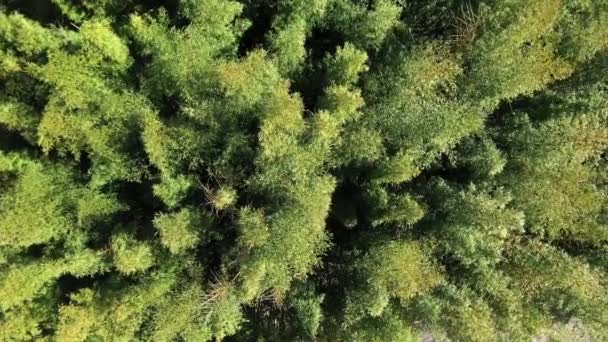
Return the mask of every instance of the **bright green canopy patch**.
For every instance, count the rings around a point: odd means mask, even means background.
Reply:
[[[562,340],[608,340],[608,4],[603,0],[509,0],[475,1],[439,0],[174,0],[4,1],[0,6],[0,341],[419,341],[425,336],[454,341],[529,341],[537,335]]]

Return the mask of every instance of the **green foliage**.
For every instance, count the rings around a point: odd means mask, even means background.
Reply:
[[[425,208],[409,195],[393,195],[386,193],[373,194],[376,195],[376,201],[383,202],[376,204],[383,209],[378,210],[377,214],[371,217],[375,217],[372,223],[374,226],[378,225],[391,223],[411,225],[414,224],[424,217],[425,213]]]
[[[32,245],[46,242],[54,238],[67,234],[71,227],[71,220],[65,217],[70,198],[69,192],[74,190],[69,181],[69,175],[65,169],[59,168],[50,173],[39,165],[27,168],[17,181],[13,188],[2,196],[2,214],[0,218],[1,240],[3,245],[11,245],[17,247],[28,247]],[[60,189],[61,195],[56,197],[53,188]]]
[[[608,131],[606,127],[606,112],[600,103],[594,103],[589,99],[586,105],[574,110],[568,109],[566,113],[555,113],[556,117],[534,125],[523,112],[510,125],[514,131],[509,132],[511,164],[503,178],[509,185],[516,198],[515,205],[524,212],[531,230],[538,234],[554,239],[566,233],[575,239],[592,243],[600,243],[606,240],[605,226],[601,217],[605,204],[605,196],[603,191],[597,188],[594,179],[596,170],[593,165],[608,143]],[[566,99],[574,109],[580,102],[576,96],[582,96],[586,94],[578,94]]]
[[[24,248],[54,240],[59,241],[66,239],[68,244],[83,244],[82,229],[88,227],[98,221],[106,218],[123,209],[109,194],[104,194],[96,190],[89,189],[75,180],[70,169],[63,166],[50,164],[26,163],[28,164],[12,166],[8,171],[17,171],[17,179],[0,199],[0,205],[2,209],[0,216],[0,245],[6,245],[20,248]]]
[[[210,218],[193,208],[183,208],[179,211],[174,213],[166,213],[156,216],[154,220],[154,226],[159,231],[161,244],[169,249],[170,253],[177,254],[193,248],[198,244],[202,236],[210,229],[211,223]]]
[[[366,49],[378,49],[392,29],[400,24],[399,19],[402,9],[400,5],[396,1],[390,0],[377,0],[371,1],[371,11],[365,1],[334,0],[331,5],[329,18],[327,24],[343,33],[346,38],[358,47]]]
[[[434,223],[437,237],[443,247],[444,252],[450,254],[461,262],[464,266],[477,268],[481,271],[488,271],[502,260],[503,251],[510,237],[523,232],[524,214],[507,207],[511,199],[499,190],[495,194],[490,195],[473,187],[469,188],[464,191],[456,191],[443,182],[439,182],[433,190],[434,195],[439,197],[439,205],[436,210],[442,212],[441,219],[437,219]]]
[[[154,257],[152,251],[152,247],[144,242],[140,242],[130,236],[126,233],[118,233],[113,236],[112,244],[113,260],[118,270],[122,273],[128,275],[143,271],[144,271],[152,266],[154,262]]]
[[[70,304],[61,306],[59,310],[59,324],[57,330],[57,338],[66,340],[71,339],[81,341],[89,339],[107,339],[132,340],[136,338],[142,324],[148,317],[148,308],[158,304],[163,297],[169,295],[171,288],[175,283],[175,276],[169,272],[157,271],[142,278],[139,283],[117,289],[109,284],[103,284],[99,289],[85,288],[71,295]]]
[[[369,252],[358,264],[359,272],[364,280],[361,288],[356,290],[353,294],[348,296],[347,313],[347,320],[357,320],[361,318],[360,314],[364,312],[375,318],[382,315],[391,298],[396,298],[405,302],[419,295],[429,292],[442,281],[441,273],[427,260],[420,247],[414,242],[391,242],[386,244],[372,247]]]
[[[24,16],[18,13],[9,14],[4,12],[0,14],[0,26],[2,49],[4,54],[21,54],[25,57],[33,57],[43,52],[48,49],[55,47],[59,44],[57,33],[45,29],[43,26],[36,22],[28,19]],[[12,61],[18,63],[17,59]],[[18,71],[16,70],[6,70],[9,71]]]
[[[173,178],[166,176],[158,183],[153,186],[154,195],[163,201],[169,208],[176,208],[180,203],[188,194],[191,189],[194,185],[194,181],[193,177],[179,175]]]
[[[173,1],[41,0],[31,2],[5,1],[0,6],[0,341],[419,341],[425,337],[457,341],[528,341],[541,335],[557,340],[608,339],[608,3],[604,0],[403,1],[399,0],[177,0]]]
[[[328,0],[315,0],[311,1],[293,0],[277,1],[278,12],[272,22],[273,32],[269,35],[270,45],[270,49],[274,54],[275,61],[282,75],[288,76],[301,72],[304,64],[307,53],[305,45],[307,39],[310,35],[313,28],[324,15],[327,7]]]
[[[434,44],[428,44],[417,48],[404,56],[400,53],[390,65],[385,66],[386,70],[380,70],[369,78],[367,88],[370,93],[369,111],[374,115],[363,116],[368,125],[378,128],[385,139],[386,148],[396,152],[384,157],[382,162],[378,164],[375,174],[376,181],[383,183],[404,183],[415,177],[440,154],[453,147],[457,141],[478,130],[484,123],[478,108],[473,107],[454,96],[457,78],[462,72],[462,68],[455,57],[448,55],[445,47]]]
[[[464,168],[473,175],[475,179],[483,180],[494,177],[502,172],[507,162],[503,153],[489,137],[485,136],[473,137],[465,139],[462,142],[457,148],[452,158],[455,167]]]
[[[63,274],[72,274],[77,277],[93,274],[105,270],[107,266],[102,252],[98,252],[87,250],[83,250],[78,253],[73,255],[69,255],[60,259],[24,260],[12,263],[3,272],[0,282],[0,294],[2,294],[2,300],[0,310],[5,311],[35,299],[40,295],[44,295],[45,290],[45,286],[53,286],[54,282]]]
[[[238,223],[241,231],[240,240],[239,242],[243,247],[252,248],[263,245],[268,240],[270,233],[266,220],[262,212],[258,210],[254,210],[248,207],[245,207],[240,210],[239,215]]]
[[[187,341],[205,340],[210,338],[210,330],[198,321],[202,315],[202,307],[201,302],[204,301],[204,294],[201,288],[194,286],[180,293],[175,297],[162,302],[159,307],[155,317],[155,328],[150,339],[156,341],[171,341],[180,336]]]
[[[360,73],[368,71],[368,68],[365,64],[368,58],[366,52],[356,49],[352,44],[348,43],[341,47],[339,47],[334,55],[329,57],[326,62],[327,66],[327,75],[331,82],[342,85],[353,84],[357,82]]]
[[[293,299],[290,300],[290,305],[292,306],[301,325],[304,329],[307,336],[312,337],[317,336],[323,317],[323,311],[322,304],[324,300],[324,295],[318,295],[312,290],[308,288],[302,290],[292,292]]]
[[[6,102],[1,105],[0,110],[0,122],[10,130],[18,132],[31,143],[35,143],[36,139],[37,129],[39,123],[36,117],[33,115],[34,109],[22,103],[16,102]]]

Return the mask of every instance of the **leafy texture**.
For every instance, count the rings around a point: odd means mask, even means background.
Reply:
[[[166,1],[114,0],[42,0],[33,2],[5,1],[0,4],[0,341],[420,341],[424,336],[453,341],[528,341],[541,335],[558,340],[608,340],[608,2],[602,0],[403,1],[399,0],[185,0]]]

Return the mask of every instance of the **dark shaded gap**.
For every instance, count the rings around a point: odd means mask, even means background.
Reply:
[[[101,273],[89,276],[77,277],[73,275],[69,274],[64,275],[60,277],[57,281],[57,286],[59,290],[57,292],[61,294],[60,298],[60,304],[69,304],[71,295],[76,293],[81,290],[87,288],[92,288],[98,283],[104,282],[108,280],[111,276],[111,272],[107,272],[105,273]]]
[[[139,0],[138,4],[146,10],[153,10],[159,8],[163,8],[167,13],[170,20],[170,26],[177,29],[183,29],[191,24],[191,20],[183,15],[181,12],[180,4],[180,0],[155,0],[151,1],[143,0]]]
[[[313,65],[317,65],[328,55],[334,54],[339,46],[343,46],[345,42],[344,36],[338,31],[324,27],[314,27],[310,35],[305,42],[305,47],[309,54],[309,63]]]
[[[9,12],[16,11],[31,19],[39,22],[44,25],[49,25],[68,26],[70,22],[68,18],[64,16],[59,7],[50,0],[29,0],[25,1],[21,0],[8,0],[3,4]]]
[[[218,277],[226,275],[231,278],[235,274],[231,272],[238,270],[230,269],[223,269],[227,261],[239,257],[233,253],[236,242],[239,235],[235,224],[229,215],[223,215],[214,217],[212,230],[220,237],[206,240],[203,239],[201,244],[197,247],[196,254],[197,260],[204,266],[205,278],[208,282],[212,283],[216,281]],[[224,274],[224,270],[229,273]]]
[[[43,112],[48,102],[48,98],[50,93],[50,86],[42,81],[23,71],[7,73],[0,82],[0,94],[4,97],[12,101],[16,100],[34,108],[34,113],[30,113],[33,115],[39,115],[39,113]],[[36,58],[34,62],[43,64],[47,62],[47,58],[46,55],[41,55]]]
[[[156,214],[164,209],[164,204],[153,195],[153,182],[149,180],[145,180],[140,183],[134,182],[121,182],[114,185],[117,196],[120,201],[128,206],[129,210],[124,212],[119,215],[119,221],[124,223],[135,222],[139,222],[137,234],[139,239],[143,240],[147,240],[151,239],[155,236],[156,232],[153,226],[152,222]]]
[[[206,191],[200,186],[196,186],[196,189],[191,190],[184,202],[190,204],[197,210],[205,214],[213,217],[212,225],[209,231],[204,232],[203,238],[197,247],[196,252],[196,258],[204,267],[204,276],[205,280],[212,283],[216,281],[218,277],[226,275],[230,277],[234,275],[235,269],[224,269],[227,260],[235,260],[238,256],[234,255],[235,247],[239,234],[235,221],[237,214],[232,208],[221,212],[215,212],[212,206],[208,201]],[[198,176],[199,182],[210,188],[213,192],[217,187],[217,181],[206,171],[201,171]],[[243,197],[243,190],[236,188],[239,198],[236,200],[240,202]],[[238,203],[235,207],[241,207]]]
[[[89,172],[91,168],[92,164],[91,160],[87,151],[82,151],[78,160],[78,168],[82,176],[83,175],[88,176]]]
[[[225,341],[237,342],[248,341],[252,342],[257,341],[304,341],[298,331],[299,325],[290,324],[298,321],[292,309],[285,307],[281,307],[271,301],[263,300],[253,306],[245,306],[242,310],[246,319],[240,332],[233,336],[225,338]]]
[[[416,188],[419,187],[423,187],[435,178],[440,178],[454,184],[469,184],[475,181],[475,177],[474,170],[470,169],[468,166],[462,165],[455,166],[450,160],[448,154],[453,151],[455,151],[459,148],[459,144],[451,150],[441,154],[427,167],[417,176],[412,179],[409,183],[408,186]],[[478,140],[476,137],[472,139]]]
[[[149,91],[144,88],[144,84],[146,72],[153,62],[153,56],[145,54],[137,43],[135,43],[133,39],[130,39],[126,42],[129,49],[131,57],[133,58],[133,62],[129,67],[126,73],[126,81],[133,89],[139,93],[144,93],[151,102],[155,102],[156,98],[148,95]]]
[[[323,310],[335,317],[340,317],[344,308],[347,289],[357,286],[362,280],[355,274],[352,266],[355,262],[370,246],[371,242],[380,240],[384,232],[378,229],[373,229],[368,219],[371,215],[372,208],[366,199],[363,190],[354,182],[347,181],[340,184],[333,193],[330,211],[325,225],[330,237],[331,248],[321,257],[320,266],[315,268],[315,276],[310,278],[315,280],[319,293],[325,294],[325,299],[322,304]]]
[[[27,151],[36,155],[41,154],[41,150],[37,146],[33,145],[29,142],[22,136],[18,133],[7,128],[2,124],[0,124],[0,149],[4,152],[22,152]]]
[[[126,1],[113,9],[113,11],[119,13],[119,20],[116,22],[121,22],[128,23],[130,13],[145,13],[161,9],[165,11],[170,20],[171,26],[178,28],[182,28],[190,24],[188,19],[181,17],[179,11],[180,11],[179,0],[137,0],[135,1]]]
[[[111,18],[117,28],[129,22],[130,13],[145,13],[162,8],[166,11],[173,27],[182,28],[186,26],[190,23],[188,19],[179,15],[179,0],[138,0],[134,1],[118,1],[107,4],[103,9]],[[77,26],[72,25],[72,21],[63,13],[60,7],[50,0],[5,0],[4,5],[8,12],[16,11],[33,20],[47,26],[58,26],[73,30],[77,30]],[[91,10],[84,6],[78,1],[71,1],[72,5],[85,13],[87,18],[93,16]]]
[[[277,5],[264,1],[257,2],[248,3],[243,10],[243,16],[251,21],[251,26],[244,32],[240,40],[238,48],[238,56],[241,57],[245,56],[251,51],[257,48],[264,48],[266,43],[267,34],[271,31],[273,20],[277,13]]]
[[[529,108],[533,98],[526,96],[520,96],[510,101],[502,100],[497,107],[493,112],[489,114],[486,120],[486,126],[491,127],[499,127],[504,125],[504,119],[511,114],[515,112],[525,111]]]
[[[407,1],[404,9],[402,12],[402,21],[411,28],[412,33],[417,37],[421,39],[446,39],[455,34],[457,18],[461,15],[462,7],[474,5],[469,5],[470,1],[466,3],[455,0],[437,0],[433,1],[419,0],[415,1]]]
[[[159,98],[154,99],[155,107],[158,111],[159,117],[166,119],[177,117],[177,115],[181,110],[181,101],[180,97],[176,94],[168,95],[164,94]]]
[[[345,41],[343,35],[337,31],[327,28],[315,27],[305,43],[305,49],[309,54],[302,74],[292,84],[292,91],[300,93],[304,104],[305,112],[310,114],[317,111],[320,99],[323,94],[327,81],[325,77],[325,67],[322,61],[326,56],[334,54],[338,46],[342,46]]]

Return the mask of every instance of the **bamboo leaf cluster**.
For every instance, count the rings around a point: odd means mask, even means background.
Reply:
[[[182,0],[160,1],[126,0],[0,1],[0,341],[419,341],[426,335],[444,341],[529,341],[537,335],[559,340],[608,340],[608,3],[604,0]]]

